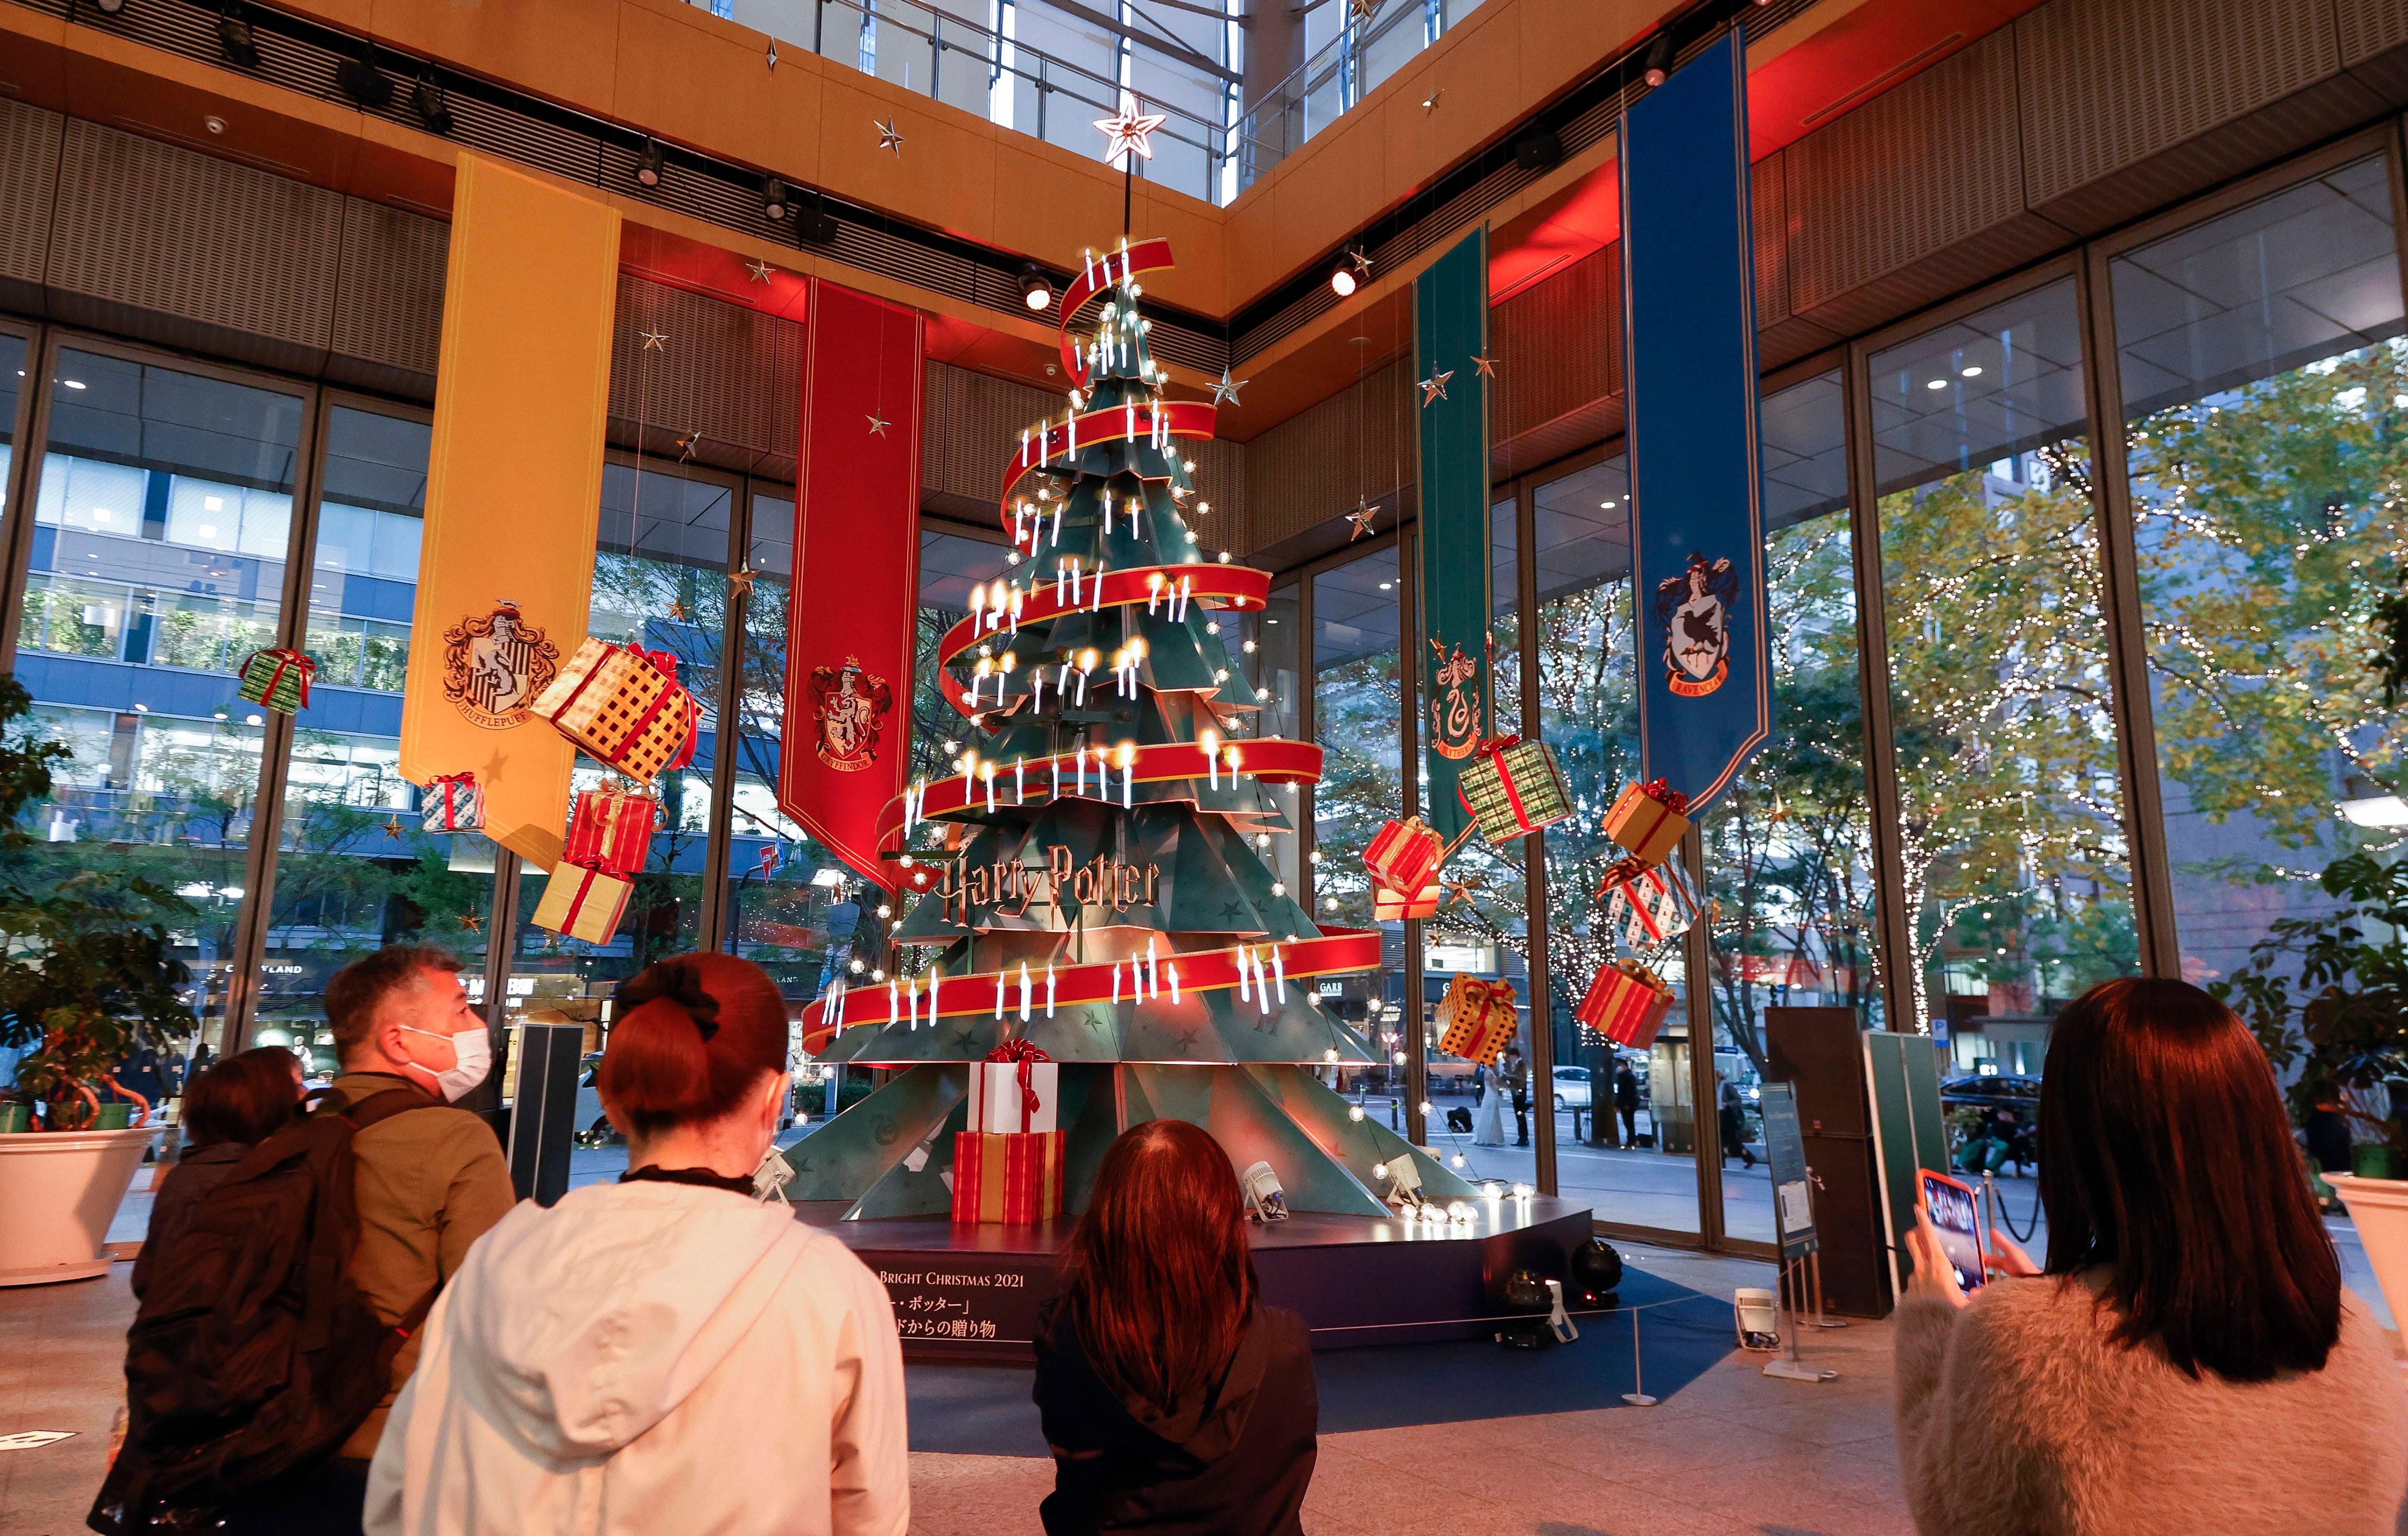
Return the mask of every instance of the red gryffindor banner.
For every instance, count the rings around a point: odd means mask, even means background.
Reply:
[[[905,786],[917,607],[918,505],[924,329],[920,315],[825,282],[813,281],[804,373],[779,797],[781,809],[832,853],[879,885],[891,886],[895,875],[878,860],[877,817]]]

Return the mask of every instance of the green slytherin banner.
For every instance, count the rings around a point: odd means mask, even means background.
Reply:
[[[1422,739],[1427,780],[1424,813],[1432,829],[1451,844],[1470,820],[1457,792],[1458,773],[1485,739],[1500,733],[1493,716],[1489,486],[1486,234],[1484,227],[1438,259],[1415,280],[1415,401],[1418,424]]]

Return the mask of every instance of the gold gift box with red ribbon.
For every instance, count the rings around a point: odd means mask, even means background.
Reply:
[[[1364,865],[1379,885],[1394,892],[1418,892],[1430,885],[1445,853],[1440,838],[1417,817],[1408,817],[1401,821],[1388,820],[1371,839],[1363,854]]]
[[[1426,918],[1435,914],[1441,901],[1441,889],[1438,883],[1432,883],[1423,887],[1417,896],[1408,897],[1384,885],[1375,884],[1373,914],[1376,921],[1398,921]]]
[[[1635,960],[1620,960],[1602,967],[1574,1013],[1580,1022],[1621,1046],[1642,1050],[1651,1046],[1675,999],[1670,990],[1654,972]]]
[[[1460,971],[1455,975],[1438,1006],[1436,1019],[1441,1029],[1440,1050],[1477,1064],[1494,1065],[1518,1028],[1517,995],[1508,980],[1487,981]]]
[[[1051,1220],[1062,1212],[1067,1133],[1058,1129],[1039,1132],[956,1132],[954,1147],[952,1220],[957,1223],[1028,1225]]]
[[[610,942],[632,894],[632,883],[602,871],[564,862],[553,868],[531,921],[536,926],[597,945]]]
[[[1673,853],[1692,824],[1684,813],[1687,808],[1685,797],[1670,789],[1661,779],[1650,782],[1627,785],[1608,813],[1604,830],[1614,841],[1649,865],[1660,865]]]
[[[649,783],[664,770],[681,768],[692,760],[700,717],[700,704],[675,680],[676,661],[669,653],[620,646],[588,638],[530,708],[592,755],[633,780]]]

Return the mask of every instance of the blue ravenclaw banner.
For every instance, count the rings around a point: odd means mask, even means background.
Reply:
[[[1492,718],[1491,581],[1486,326],[1488,311],[1485,228],[1466,237],[1417,277],[1414,284],[1419,486],[1422,739],[1427,780],[1426,818],[1434,831],[1451,844],[1469,823],[1469,815],[1458,795],[1459,772],[1486,738],[1499,733]]]
[[[1698,808],[1719,797],[1770,732],[1769,629],[1758,473],[1756,356],[1744,60],[1736,28],[1626,113],[1621,153],[1630,522],[1639,621],[1642,778],[1662,779]]]

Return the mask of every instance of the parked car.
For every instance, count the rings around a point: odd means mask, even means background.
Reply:
[[[1574,1108],[1586,1108],[1591,1104],[1592,1087],[1590,1069],[1579,1066],[1555,1066],[1553,1072],[1555,1091],[1555,1109],[1560,1113]]]
[[[1939,1085],[1943,1106],[2010,1107],[2028,1117],[2035,1113],[2042,1089],[2039,1077],[2005,1074],[1969,1074],[1943,1079]]]

